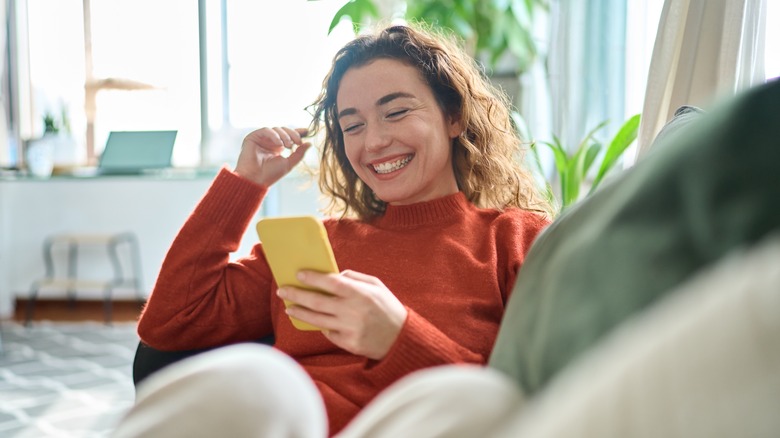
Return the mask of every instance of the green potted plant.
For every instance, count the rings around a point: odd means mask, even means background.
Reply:
[[[548,8],[548,0],[404,0],[405,12],[404,17],[408,20],[420,20],[435,26],[447,29],[461,38],[477,59],[482,60],[489,69],[495,70],[501,60],[509,54],[513,58],[514,68],[511,74],[518,75],[532,63],[538,53],[536,44],[532,36],[532,25],[536,14]],[[330,26],[330,31],[345,18],[351,19],[356,32],[371,19],[381,19],[377,0],[349,0],[335,13]]]
[[[641,115],[637,114],[626,120],[609,142],[606,148],[595,138],[595,134],[606,126],[608,121],[601,122],[587,133],[575,148],[566,148],[555,134],[552,142],[534,142],[531,148],[533,168],[544,186],[549,200],[563,211],[584,196],[592,194],[618,162],[620,158],[637,137]],[[553,153],[555,172],[555,180],[551,181],[544,177],[539,152],[537,148],[538,143],[547,146]],[[524,121],[516,111],[513,115],[515,125],[523,138],[531,138],[526,131]],[[590,169],[598,169],[594,176]]]

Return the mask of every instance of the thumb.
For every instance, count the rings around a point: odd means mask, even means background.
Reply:
[[[289,167],[291,169],[299,163],[301,162],[304,157],[306,152],[310,147],[311,143],[307,142],[302,144],[293,151],[287,158]]]

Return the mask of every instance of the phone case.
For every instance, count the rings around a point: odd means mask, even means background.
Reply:
[[[311,289],[303,286],[296,278],[296,273],[303,269],[335,273],[339,272],[328,238],[327,233],[321,221],[312,216],[297,216],[293,217],[277,217],[261,219],[255,226],[268,262],[276,282],[280,286],[290,285],[302,288]],[[320,330],[319,328],[291,317],[292,325],[301,330]],[[292,305],[289,301],[285,300],[285,306]]]

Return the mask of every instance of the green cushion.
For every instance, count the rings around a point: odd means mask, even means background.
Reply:
[[[538,237],[520,271],[489,364],[515,378],[527,393],[533,394],[545,386],[559,372],[628,317],[660,299],[676,286],[736,248],[751,246],[773,230],[780,229],[780,81],[747,91],[705,115],[681,131],[660,140],[640,163],[612,180],[591,196],[565,212]]]

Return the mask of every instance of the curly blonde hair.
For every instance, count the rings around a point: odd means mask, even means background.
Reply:
[[[458,186],[470,202],[479,207],[500,209],[515,207],[538,212],[549,216],[552,207],[540,193],[533,177],[521,164],[523,156],[522,141],[511,122],[509,102],[505,94],[492,86],[472,58],[463,51],[455,40],[441,32],[416,25],[390,26],[372,35],[359,36],[340,49],[335,56],[330,71],[324,79],[322,92],[312,106],[313,121],[310,132],[318,132],[324,124],[324,138],[320,153],[319,185],[322,193],[330,197],[330,203],[325,209],[326,213],[368,219],[383,214],[387,206],[357,175],[346,156],[343,134],[338,123],[337,96],[341,79],[350,68],[363,66],[377,59],[393,59],[415,67],[431,89],[444,114],[462,123],[463,133],[452,141],[453,165]]]

